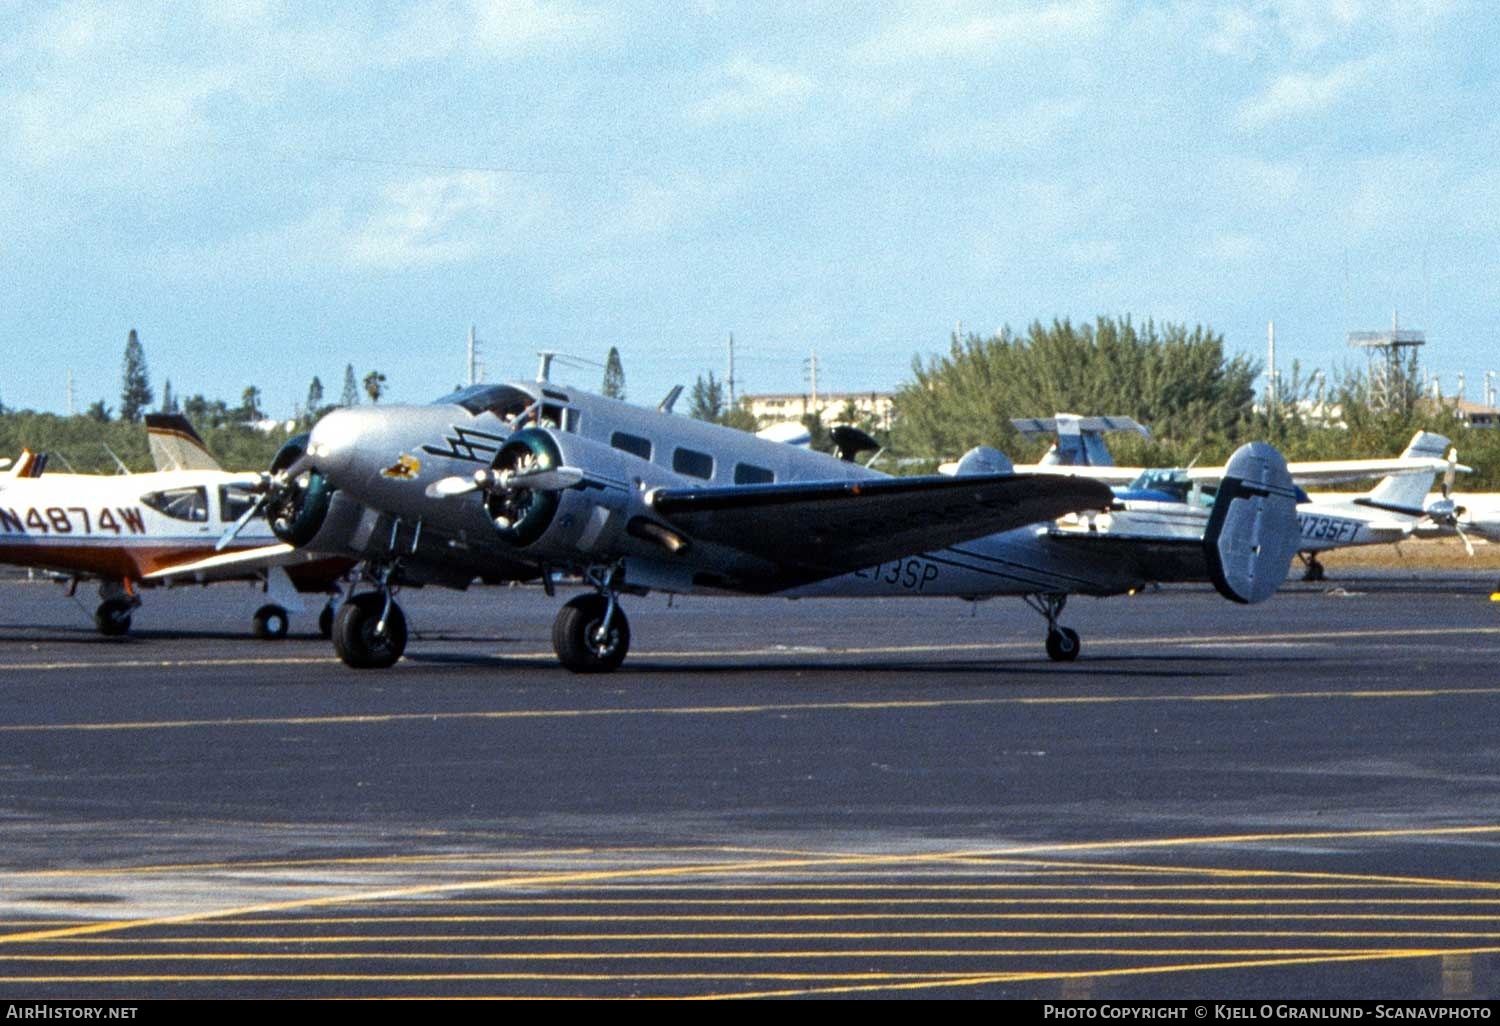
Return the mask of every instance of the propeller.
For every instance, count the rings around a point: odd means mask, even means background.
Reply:
[[[299,456],[285,468],[274,473],[260,473],[248,482],[243,482],[250,491],[259,493],[256,499],[219,539],[215,546],[215,552],[221,551],[234,541],[248,523],[263,511],[269,503],[282,497],[291,483],[312,467],[312,460],[304,454]]]
[[[1458,467],[1456,448],[1450,448],[1447,457],[1447,466],[1444,472],[1440,489],[1441,499],[1427,507],[1425,514],[1435,524],[1453,529],[1462,542],[1468,555],[1473,558],[1475,554],[1474,547],[1462,523],[1462,518],[1467,511],[1465,507],[1458,504],[1451,497]]]
[[[449,498],[480,491],[488,494],[515,490],[548,491],[561,491],[580,483],[584,478],[584,472],[576,467],[564,466],[550,469],[493,470],[485,469],[478,470],[470,477],[454,476],[441,479],[429,485],[425,491],[429,498]]]

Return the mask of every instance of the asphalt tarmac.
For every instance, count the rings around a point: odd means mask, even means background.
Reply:
[[[1404,573],[1290,587],[1262,607],[1237,607],[1202,589],[1172,589],[1105,601],[1074,599],[1062,619],[1084,637],[1078,663],[1051,664],[1042,651],[1043,621],[1018,601],[627,599],[635,647],[619,674],[578,678],[557,667],[549,649],[554,600],[531,588],[402,594],[414,636],[404,660],[388,671],[348,671],[312,632],[313,606],[279,643],[248,638],[257,597],[241,585],[148,594],[131,637],[107,640],[92,632],[93,596],[70,601],[56,585],[0,582],[0,998],[271,996],[876,996],[1152,998],[1471,997],[1500,994],[1500,679],[1500,608],[1481,574],[1416,580]]]

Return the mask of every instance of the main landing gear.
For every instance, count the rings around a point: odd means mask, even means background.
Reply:
[[[1302,580],[1306,582],[1322,582],[1325,578],[1325,569],[1314,552],[1303,552],[1298,554],[1305,567]]]
[[[334,614],[326,607],[324,612],[332,617],[331,632],[335,651],[347,666],[357,669],[384,669],[396,663],[404,652],[408,637],[406,619],[401,608],[395,601],[393,588],[390,584],[390,568],[372,574],[378,589],[350,596]]]
[[[133,611],[141,605],[141,600],[128,581],[105,580],[100,582],[99,593],[101,600],[94,617],[96,628],[101,635],[112,637],[124,636],[130,630]]]
[[[1062,592],[1022,596],[1027,604],[1048,620],[1048,630],[1045,646],[1049,658],[1054,661],[1069,662],[1076,660],[1081,649],[1081,641],[1078,633],[1070,628],[1060,626],[1057,621],[1067,602],[1067,595]]]
[[[599,590],[594,594],[578,596],[564,605],[554,622],[552,637],[555,652],[563,666],[576,673],[610,673],[623,663],[629,648],[630,636],[628,621],[618,602],[617,571],[590,570],[584,577]]]

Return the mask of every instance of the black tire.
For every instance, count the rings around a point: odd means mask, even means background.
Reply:
[[[623,611],[617,605],[612,620],[607,641],[601,645],[594,640],[607,612],[608,602],[603,595],[594,594],[576,597],[563,606],[554,622],[553,635],[554,650],[563,666],[575,673],[605,673],[615,671],[623,662],[629,649],[630,635],[628,622]]]
[[[124,635],[130,630],[133,610],[136,606],[128,599],[116,597],[102,601],[96,610],[95,621],[98,632],[104,636],[115,637]]]
[[[1081,649],[1081,641],[1077,632],[1067,627],[1060,627],[1055,631],[1049,632],[1046,641],[1046,650],[1049,657],[1052,661],[1069,662],[1076,660]]]
[[[275,640],[285,638],[288,632],[289,620],[287,610],[277,605],[269,604],[259,608],[252,617],[252,634],[255,638],[263,640]]]
[[[334,618],[332,636],[335,651],[347,666],[357,669],[380,669],[389,667],[399,660],[407,644],[407,627],[404,614],[398,604],[392,603],[383,634],[375,632],[386,600],[378,592],[368,592],[353,597],[344,603]]]
[[[319,615],[317,623],[320,636],[325,639],[332,639],[335,614],[332,604],[324,606]]]

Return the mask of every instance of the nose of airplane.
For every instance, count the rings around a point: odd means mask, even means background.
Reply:
[[[342,477],[358,470],[359,453],[373,451],[372,437],[379,433],[383,410],[346,408],[328,412],[313,426],[308,443],[308,453],[317,469],[330,479],[337,481]]]

